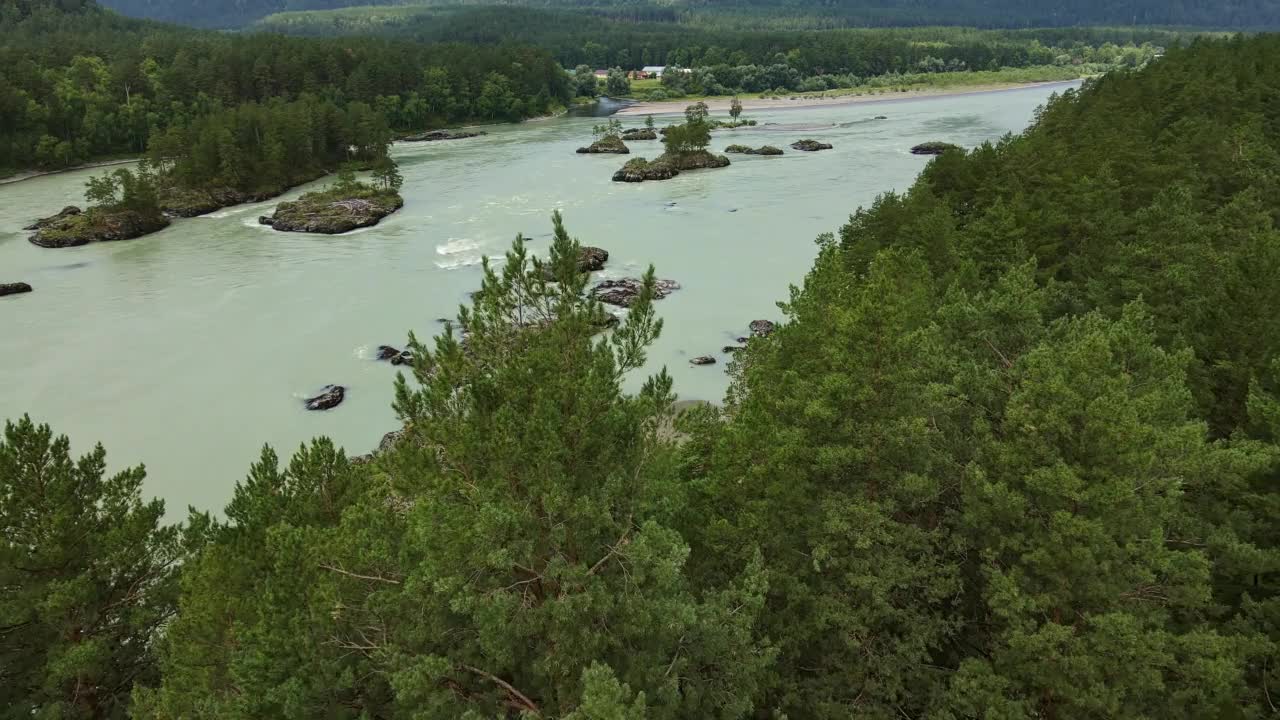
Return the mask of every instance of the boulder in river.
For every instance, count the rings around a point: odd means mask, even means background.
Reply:
[[[108,210],[96,208],[87,212],[66,214],[44,219],[37,224],[37,229],[29,238],[30,242],[41,247],[56,248],[79,246],[95,242],[126,240],[143,236],[167,227],[170,223],[169,219],[160,213],[142,213],[131,210]]]
[[[875,120],[884,120],[888,119],[887,116],[882,115],[878,115],[873,118]]]
[[[911,153],[917,155],[939,155],[949,150],[960,149],[958,145],[936,141],[931,141],[919,144],[911,148]]]
[[[34,223],[23,228],[28,231],[35,231],[45,226],[66,218],[82,214],[81,208],[71,205],[65,207],[57,214],[47,217],[39,219]]]
[[[690,364],[695,365],[710,365],[716,363],[716,359],[711,356],[701,356],[690,359]]]
[[[643,281],[637,278],[623,278],[602,281],[593,287],[588,293],[590,297],[603,303],[623,307],[630,307],[639,296],[643,287]],[[655,300],[664,298],[672,292],[681,288],[675,281],[659,279],[655,283],[653,296]]]
[[[388,361],[395,357],[399,356],[401,351],[393,347],[384,345],[379,345],[375,354],[375,358],[380,361]]]
[[[745,346],[732,345],[722,346],[722,352],[729,354],[735,353],[745,349]]]
[[[619,136],[615,135],[607,135],[592,143],[590,146],[577,148],[576,152],[580,154],[629,154],[630,151]]]
[[[374,190],[366,188],[350,192],[341,192],[335,189],[305,194],[295,201],[280,203],[272,215],[259,217],[259,224],[271,226],[274,230],[325,234],[337,234],[374,225],[403,206],[403,200],[397,192],[390,190]]]
[[[774,156],[784,155],[784,151],[776,147],[767,145],[759,148],[752,148],[745,145],[735,144],[726,147],[725,152],[730,153],[749,154],[753,155]]]
[[[463,131],[441,130],[436,130],[404,136],[400,139],[405,142],[428,142],[471,138],[488,134],[483,131]]]
[[[318,411],[327,410],[337,406],[342,402],[345,396],[345,387],[338,385],[327,385],[322,389],[321,393],[305,401],[305,406],[307,410]]]
[[[770,321],[761,319],[759,320],[754,320],[749,323],[749,328],[753,335],[757,337],[766,337],[774,332],[776,325]]]
[[[802,139],[791,144],[792,149],[809,152],[831,149],[834,147],[830,144],[821,142],[811,139]]]
[[[16,283],[0,283],[0,296],[32,292],[32,287],[28,284],[21,281]]]

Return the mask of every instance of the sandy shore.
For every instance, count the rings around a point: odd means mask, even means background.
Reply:
[[[824,97],[810,94],[781,98],[747,98],[740,100],[744,110],[764,110],[886,103],[929,97],[964,96],[1030,88],[1061,86],[1065,87],[1080,82],[1078,80],[1028,83],[1005,83],[939,88],[927,88],[873,95],[833,95],[829,93]],[[696,97],[672,101],[650,102],[636,102],[615,113],[620,116],[682,113],[689,104],[696,102]],[[712,112],[729,110],[731,97],[702,99]]]
[[[28,171],[0,178],[0,185],[11,184],[34,178],[81,170],[112,166],[138,162],[137,158],[131,159],[121,159],[84,164],[58,170],[42,171]]]

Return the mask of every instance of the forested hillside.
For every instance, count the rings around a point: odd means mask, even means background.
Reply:
[[[910,25],[964,25],[986,27],[1018,27],[1086,25],[1163,25],[1220,28],[1268,28],[1280,25],[1280,5],[1274,0],[1232,0],[1228,2],[1201,0],[1173,3],[1156,0],[1129,0],[1117,3],[1086,0],[1029,3],[1016,0],[966,0],[962,3],[948,0],[746,0],[688,0],[661,4],[632,0],[518,0],[497,3],[450,0],[446,2],[408,2],[401,0],[381,3],[364,0],[110,0],[105,4],[128,15],[208,27],[238,27],[275,12],[369,5],[436,5],[491,4],[554,8],[622,9],[646,14],[655,12],[678,13],[691,18],[749,18],[755,26],[767,21],[781,24],[832,27],[880,27]]]
[[[664,371],[631,395],[620,389],[663,326],[653,307],[654,272],[622,324],[601,335],[602,307],[586,299],[576,244],[556,214],[550,261],[533,261],[520,238],[498,270],[486,264],[482,290],[433,343],[411,342],[412,376],[398,379],[394,407],[405,426],[374,455],[354,458],[320,438],[284,462],[266,447],[219,519],[197,511],[180,530],[160,526],[161,509],[139,499],[140,468],[106,479],[100,450],[76,464],[66,442],[21,419],[0,440],[0,696],[11,718],[265,718],[864,718],[1015,719],[1271,718],[1280,681],[1280,318],[1280,211],[1280,36],[1197,43],[1139,71],[1114,73],[1051,101],[1024,135],[936,158],[907,193],[885,195],[820,241],[814,268],[783,305],[786,321],[738,355],[725,404],[672,417],[673,385]]]
[[[970,28],[897,28],[830,30],[744,29],[622,14],[491,6],[487,7],[405,8],[395,13],[376,8],[314,13],[289,13],[272,16],[255,27],[266,30],[305,35],[379,34],[428,42],[464,42],[474,44],[525,43],[547,49],[565,68],[585,64],[593,68],[620,67],[633,70],[650,64],[689,67],[785,65],[802,76],[839,73],[869,76],[945,68],[983,70],[1036,65],[1124,62],[1127,51],[1137,61],[1136,45],[1170,46],[1189,41],[1192,33],[1146,29],[1070,28],[1023,30],[978,30]]]
[[[152,137],[196,124],[200,118],[248,104],[266,106],[306,99],[329,103],[353,116],[376,116],[381,124],[396,130],[419,130],[464,122],[516,120],[549,112],[569,101],[569,80],[547,52],[526,46],[483,47],[364,38],[325,40],[262,35],[244,36],[189,30],[128,19],[79,2],[71,13],[54,1],[21,6],[21,14],[0,14],[0,116],[0,169],[66,166],[102,156],[142,153]],[[241,150],[253,156],[266,150],[260,146]]]

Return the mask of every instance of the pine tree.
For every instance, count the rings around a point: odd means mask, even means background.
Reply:
[[[155,683],[158,678],[152,647],[160,631],[175,610],[177,564],[183,556],[179,527],[163,525],[164,505],[159,499],[144,503],[139,496],[145,472],[140,466],[108,476],[105,472],[105,452],[101,446],[73,461],[66,436],[54,437],[50,428],[25,418],[6,424],[0,447],[0,709],[0,717],[10,720],[34,718],[124,718],[132,688]]]

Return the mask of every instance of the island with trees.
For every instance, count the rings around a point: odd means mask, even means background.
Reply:
[[[665,180],[676,176],[682,171],[724,167],[730,165],[730,160],[723,155],[716,155],[707,150],[710,140],[711,128],[706,104],[699,102],[687,107],[685,111],[685,123],[664,127],[663,137],[664,153],[653,161],[642,158],[635,158],[629,161],[613,175],[613,180],[621,182],[642,182],[648,180]]]
[[[381,220],[401,208],[404,202],[399,192],[403,179],[395,163],[388,158],[383,158],[373,168],[370,183],[357,181],[353,171],[348,168],[339,172],[334,183],[322,190],[305,194],[294,201],[280,203],[271,215],[260,216],[259,223],[280,231],[326,234],[338,234],[378,224]]]

